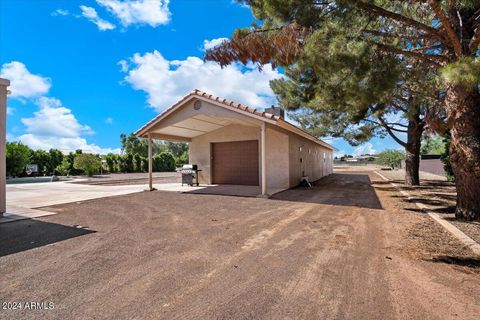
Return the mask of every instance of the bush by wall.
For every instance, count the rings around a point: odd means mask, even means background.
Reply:
[[[444,166],[445,173],[447,177],[448,181],[454,182],[455,178],[453,172],[450,161],[450,151],[451,135],[449,130],[445,135],[444,138],[443,142],[445,143],[445,147],[444,151],[441,155],[441,156],[440,160],[443,162]]]
[[[405,155],[402,151],[396,150],[386,150],[378,154],[377,161],[378,164],[390,167],[392,169],[401,168],[401,164],[403,159],[405,159]]]
[[[153,162],[153,171],[159,172],[174,171],[175,169],[175,159],[173,155],[169,152],[161,152],[160,154],[156,155],[152,158]]]
[[[91,154],[77,154],[75,157],[74,164],[74,168],[77,169],[82,170],[83,172],[89,176],[91,176],[94,174],[99,172],[101,164],[100,159],[97,155]]]

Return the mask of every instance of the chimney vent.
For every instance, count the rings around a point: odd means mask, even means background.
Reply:
[[[270,108],[266,108],[265,111],[267,113],[269,113],[279,117],[282,119],[284,119],[285,112],[284,109],[280,108],[281,107],[276,107],[272,105]]]

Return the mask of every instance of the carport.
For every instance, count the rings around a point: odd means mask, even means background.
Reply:
[[[333,147],[301,130],[284,120],[279,108],[270,108],[265,110],[259,110],[197,90],[194,90],[141,128],[134,134],[139,137],[148,139],[149,177],[149,190],[153,190],[152,177],[153,162],[152,157],[152,140],[156,139],[177,142],[189,142],[189,163],[198,164],[200,170],[199,177],[201,184],[209,186],[215,185],[219,191],[238,188],[259,190],[259,195],[266,196],[289,188],[298,184],[300,177],[311,171],[317,179],[331,171],[331,166],[325,166],[326,160],[330,161]],[[222,185],[231,187],[217,187]]]

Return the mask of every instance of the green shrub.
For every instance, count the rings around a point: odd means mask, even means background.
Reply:
[[[125,171],[129,173],[134,172],[134,162],[133,155],[131,154],[127,154],[123,157],[125,157]]]
[[[175,169],[175,159],[173,155],[169,152],[162,152],[158,155],[155,155],[152,160],[153,160],[153,171],[160,172],[170,171],[174,171]]]
[[[116,155],[111,153],[110,153],[106,155],[105,158],[107,164],[108,170],[110,173],[114,173],[117,172],[116,159]]]
[[[50,170],[50,154],[47,152],[43,150],[36,150],[32,152],[30,159],[30,163],[33,164],[37,164],[38,168],[38,174],[41,175],[46,174],[50,174],[52,170]]]
[[[391,169],[400,168],[402,162],[405,158],[405,154],[401,151],[397,150],[386,150],[378,154],[377,161],[378,164],[390,167]]]
[[[455,180],[453,170],[451,166],[450,159],[450,152],[451,136],[450,131],[447,131],[444,137],[445,148],[443,154],[442,152],[441,157],[440,159],[443,163],[446,176],[448,180],[449,181],[454,182]]]
[[[189,160],[188,153],[188,151],[185,151],[176,158],[176,164],[177,166],[185,164],[187,164]]]
[[[100,160],[98,156],[93,154],[77,154],[75,155],[74,164],[74,168],[77,169],[81,170],[86,174],[89,176],[93,176],[93,174],[98,173],[100,169],[101,164]]]
[[[142,171],[144,172],[148,172],[148,159],[147,157],[143,157],[141,158],[142,164]]]
[[[67,157],[64,157],[62,161],[55,169],[61,175],[66,176],[70,174],[70,163]]]
[[[135,172],[142,172],[142,159],[140,155],[139,154],[135,154],[134,156],[134,160]]]
[[[6,172],[7,176],[18,176],[22,174],[25,170],[26,166],[29,162],[32,151],[29,147],[19,142],[6,142]]]

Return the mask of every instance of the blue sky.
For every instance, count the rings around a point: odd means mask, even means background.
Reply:
[[[223,69],[211,62],[203,62],[203,49],[219,42],[221,38],[230,36],[235,28],[249,26],[253,20],[250,10],[228,0],[195,1],[191,0],[142,0],[138,1],[108,0],[54,1],[50,0],[1,0],[0,5],[0,75],[12,80],[11,93],[8,100],[7,140],[19,140],[35,148],[47,149],[52,147],[67,151],[81,148],[89,152],[119,152],[119,136],[121,132],[131,133],[179,98],[195,88],[256,107],[264,107],[276,102],[267,81],[282,75],[278,71],[267,67],[261,72],[250,66],[233,65]],[[375,139],[360,147],[352,147],[341,139],[329,140],[343,153],[363,153],[398,147],[391,139]]]

